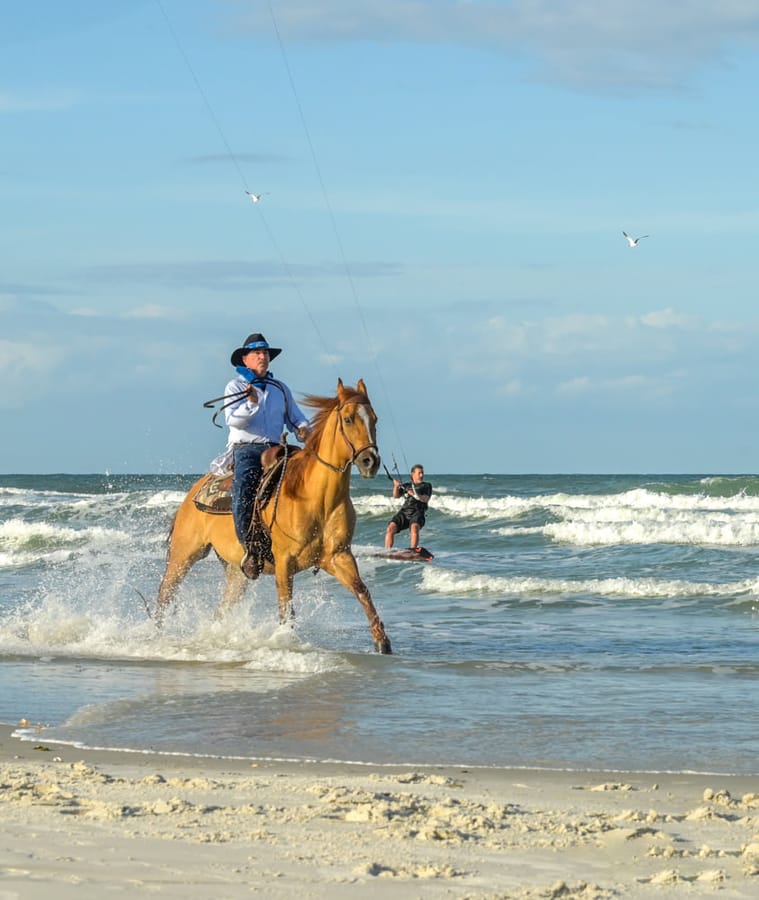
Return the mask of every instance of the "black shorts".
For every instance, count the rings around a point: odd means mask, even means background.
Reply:
[[[399,532],[409,528],[411,524],[417,524],[421,530],[425,523],[425,517],[423,512],[408,514],[401,509],[390,521],[395,524]]]

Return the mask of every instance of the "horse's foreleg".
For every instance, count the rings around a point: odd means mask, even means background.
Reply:
[[[361,604],[367,617],[370,629],[377,651],[383,654],[391,654],[391,644],[371,597],[369,590],[361,578],[358,569],[355,559],[350,551],[346,550],[333,555],[328,564],[322,567],[354,594]]]
[[[247,586],[248,580],[237,565],[224,562],[225,574],[225,586],[221,602],[214,617],[218,620],[222,618],[228,611],[240,602]]]
[[[286,558],[282,561],[277,557],[275,564],[275,581],[278,595],[279,615],[280,624],[285,624],[291,621],[294,617],[294,613],[292,605],[293,583],[295,571],[295,566],[294,562]]]

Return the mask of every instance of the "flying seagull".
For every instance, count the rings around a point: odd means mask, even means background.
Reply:
[[[245,192],[249,197],[253,203],[258,203],[261,199],[267,192],[259,194],[255,194],[250,192],[246,190]]]
[[[627,232],[623,231],[621,232],[626,239],[630,248],[633,248],[637,246],[640,240],[650,235],[643,235],[637,238],[632,238]]]

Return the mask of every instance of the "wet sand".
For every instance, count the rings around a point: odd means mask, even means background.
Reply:
[[[307,897],[312,898],[535,898],[692,897],[753,898],[759,896],[759,777],[559,772],[497,769],[378,767],[292,762],[255,762],[78,749],[39,741],[29,742],[12,738],[13,728],[0,725],[0,900],[64,900],[138,894],[169,898]]]

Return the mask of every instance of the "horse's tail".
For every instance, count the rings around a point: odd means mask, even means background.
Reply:
[[[142,602],[149,619],[155,621],[155,614],[144,594],[132,585],[132,588],[138,595]]]

